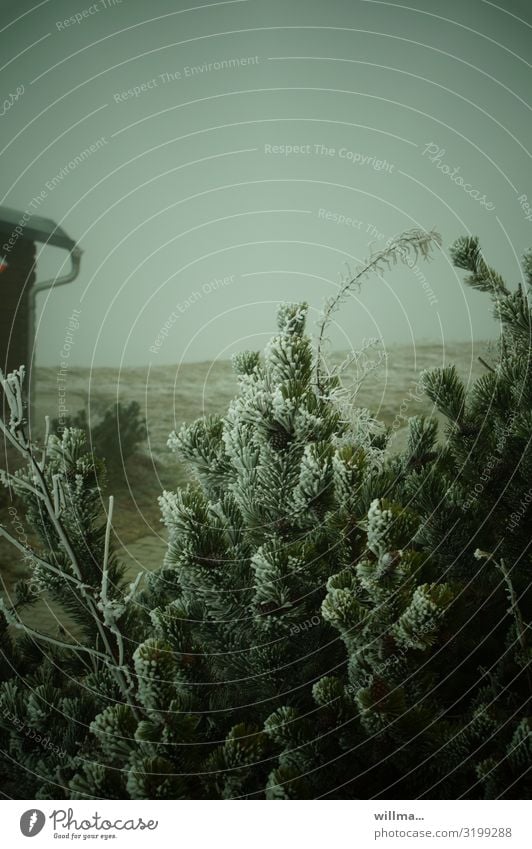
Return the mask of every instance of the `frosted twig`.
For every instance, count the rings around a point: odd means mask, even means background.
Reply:
[[[524,621],[519,607],[518,600],[511,577],[510,571],[507,567],[505,562],[502,558],[497,562],[493,553],[481,550],[477,548],[474,553],[475,558],[480,560],[483,559],[493,562],[494,565],[502,575],[510,605],[507,612],[512,616],[514,620],[517,639],[525,657],[527,656],[528,649],[527,642],[527,631],[530,627]],[[532,690],[532,678],[529,667],[527,665],[526,673],[529,684]]]
[[[43,446],[42,456],[41,463],[41,467],[44,468],[46,464],[48,444],[49,444],[50,430],[50,418],[47,414],[45,417],[45,432]]]
[[[525,624],[522,618],[517,598],[511,577],[504,560],[497,561],[493,559],[494,564],[502,574],[504,579],[510,604],[508,612],[512,614],[515,622],[517,635],[522,649],[526,652],[526,629]]]
[[[0,599],[0,608],[9,624],[16,629],[22,630],[27,634],[35,639],[47,642],[67,651],[79,651],[84,652],[103,661],[109,665],[109,659],[106,655],[91,647],[80,643],[67,643],[51,636],[40,632],[32,628],[14,615],[13,611],[8,608],[3,599]]]
[[[108,600],[107,596],[108,582],[108,566],[110,543],[110,537],[112,526],[112,520],[114,505],[114,497],[110,495],[109,500],[108,512],[106,526],[104,548],[104,555],[102,567],[102,579],[101,594],[102,602],[106,605]]]
[[[363,279],[372,272],[381,272],[384,268],[388,269],[399,261],[407,263],[411,257],[427,260],[433,248],[441,246],[441,237],[434,230],[428,231],[415,229],[403,233],[389,241],[384,249],[372,254],[359,268],[354,275],[348,265],[348,273],[341,281],[338,293],[326,303],[319,327],[316,362],[316,379],[320,393],[322,389],[323,348],[325,340],[325,332],[331,319],[332,314],[353,288],[360,285]]]
[[[89,585],[84,584],[75,577],[61,570],[39,556],[31,549],[27,548],[7,531],[4,526],[0,525],[0,536],[2,536],[12,545],[24,554],[25,557],[30,557],[32,561],[71,583],[82,593],[86,595],[88,589],[90,589]]]
[[[135,578],[135,579],[130,585],[129,591],[125,597],[124,596],[124,601],[127,605],[133,598],[136,593],[136,591],[141,580],[144,576],[144,571],[140,571]]]
[[[30,492],[37,498],[43,500],[43,495],[39,490],[28,482],[19,477],[4,470],[0,470],[0,479],[5,486],[9,487],[13,486],[14,489],[18,488],[22,488]]]
[[[62,481],[62,476],[59,474],[54,474],[52,477],[53,494],[54,510],[57,517],[59,517],[61,513],[64,502],[64,496],[61,485]]]
[[[61,501],[61,486],[57,475],[53,477],[53,496],[50,492],[45,476],[45,469],[41,467],[34,456],[31,444],[28,440],[24,428],[22,382],[24,375],[24,367],[5,376],[0,369],[0,383],[4,390],[11,412],[9,427],[0,416],[0,428],[7,438],[28,463],[37,489],[40,493],[47,514],[63,548],[68,557],[88,613],[92,618],[106,655],[86,647],[82,649],[96,656],[102,657],[110,667],[121,691],[134,711],[128,686],[124,674],[117,666],[115,656],[110,644],[106,630],[106,623],[101,620],[96,599],[83,589],[83,577],[79,562],[68,535],[58,515]],[[119,655],[123,661],[123,645],[120,634],[119,645]],[[64,647],[74,650],[72,646],[64,643]],[[23,624],[19,622],[19,627],[26,628]]]

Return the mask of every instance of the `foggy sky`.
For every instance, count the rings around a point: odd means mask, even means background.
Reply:
[[[339,275],[403,229],[435,227],[442,235],[444,250],[416,271],[402,266],[369,280],[337,315],[331,345],[343,349],[376,335],[389,344],[400,342],[483,339],[498,333],[487,297],[467,289],[449,261],[448,247],[458,235],[479,234],[486,256],[514,285],[522,278],[518,260],[532,242],[530,162],[532,13],[524,2],[412,0],[412,4],[355,0],[238,0],[216,3],[122,0],[122,2],[2,2],[2,98],[19,93],[1,115],[2,204],[53,218],[83,247],[82,271],[76,282],[41,297],[36,353],[39,364],[57,365],[73,309],[80,313],[70,352],[70,365],[154,364],[228,357],[236,349],[261,348],[273,329],[277,302],[308,300],[314,321],[325,299],[335,293]],[[39,279],[56,273],[66,255],[48,247],[39,259]]]

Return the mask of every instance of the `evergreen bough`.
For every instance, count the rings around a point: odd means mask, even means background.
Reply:
[[[140,413],[140,405],[135,401],[131,401],[127,406],[117,402],[106,410],[100,420],[90,426],[85,409],[82,409],[72,417],[68,416],[60,420],[55,418],[51,424],[51,431],[60,437],[65,429],[73,429],[82,431],[93,453],[100,458],[104,458],[107,473],[114,482],[124,475],[125,464],[130,457],[134,455],[141,443],[145,441],[147,435],[146,424]]]
[[[315,353],[305,329],[306,305],[282,305],[276,334],[263,354],[241,353],[233,359],[241,390],[223,417],[203,418],[171,435],[168,445],[193,469],[194,481],[187,488],[164,493],[159,501],[170,542],[163,566],[127,588],[112,549],[112,499],[104,520],[94,460],[85,448],[81,431],[67,429],[61,439],[50,437],[41,455],[27,440],[22,403],[22,372],[2,379],[12,418],[1,429],[28,462],[28,472],[3,478],[42,541],[30,551],[5,527],[0,532],[27,556],[31,575],[5,603],[0,698],[0,743],[5,753],[4,793],[21,798],[515,798],[530,798],[530,567],[532,380],[530,369],[532,254],[524,259],[525,285],[512,292],[484,261],[476,239],[467,238],[453,246],[454,263],[469,272],[468,284],[490,294],[502,328],[496,356],[468,393],[453,366],[425,373],[424,391],[447,421],[444,433],[422,416],[410,420],[407,448],[397,456],[386,450],[388,433],[346,399],[340,376],[327,370],[323,350],[325,323]],[[37,633],[20,614],[44,591],[69,611],[79,626],[74,634]],[[367,271],[413,250],[427,256],[432,239],[419,236],[392,244]],[[36,739],[46,729],[59,754]],[[360,273],[341,286],[342,298]],[[337,303],[327,305],[325,322]]]

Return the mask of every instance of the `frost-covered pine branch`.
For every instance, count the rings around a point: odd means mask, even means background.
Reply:
[[[323,391],[323,377],[325,336],[333,314],[338,309],[349,293],[360,287],[364,279],[373,273],[381,273],[399,262],[414,262],[419,259],[428,260],[432,251],[441,246],[441,237],[435,230],[427,231],[414,229],[405,232],[389,240],[384,248],[375,252],[357,267],[353,272],[348,265],[347,272],[341,278],[337,294],[330,298],[325,304],[318,328],[316,363],[316,378],[319,388]]]

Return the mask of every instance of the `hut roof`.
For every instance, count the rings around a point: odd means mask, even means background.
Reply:
[[[0,232],[2,236],[13,233],[15,227],[20,226],[23,232],[21,237],[29,241],[41,242],[71,251],[77,243],[68,236],[64,230],[52,220],[32,214],[29,218],[24,212],[0,205]],[[25,216],[28,220],[24,220]]]

